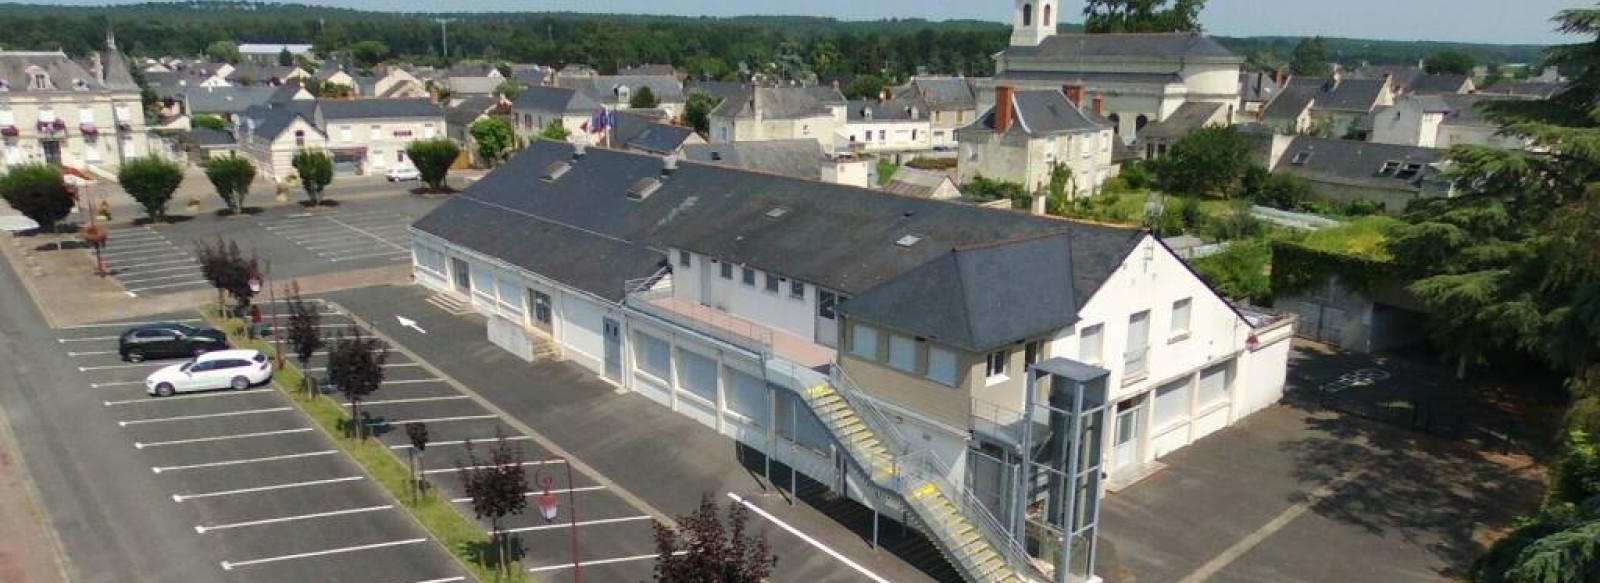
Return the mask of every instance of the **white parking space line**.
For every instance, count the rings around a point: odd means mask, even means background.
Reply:
[[[119,426],[124,427],[135,425],[216,418],[263,414],[276,412],[291,411],[290,406],[272,408],[204,414],[166,417],[117,421]]]
[[[262,222],[258,224],[265,226],[276,224],[303,223],[311,222],[314,219],[326,219],[331,217],[327,214],[317,214],[305,213],[303,214],[291,215],[278,220]],[[391,212],[385,211],[361,211],[363,212],[341,213],[339,215],[348,218],[374,216],[400,216]]]
[[[456,472],[462,469],[482,469],[496,466],[469,466],[462,468],[442,468],[422,471],[423,475],[428,475],[440,473]],[[539,460],[537,461],[529,461],[521,462],[519,465],[523,467],[560,463],[552,460]],[[491,440],[483,440],[487,442]]]
[[[486,419],[494,419],[498,416],[491,414],[479,415],[450,417],[398,420],[377,420],[369,421],[368,424],[373,426],[384,425],[398,426],[410,423],[436,423],[456,421],[481,420]]]
[[[465,577],[459,576],[455,577],[451,577],[436,579],[429,579],[431,580],[412,582],[413,583],[452,583],[465,580]]]
[[[329,217],[330,221],[337,224],[342,225],[361,234],[366,235],[375,240],[402,250],[407,250],[406,248],[395,244],[364,229],[345,222],[333,217]]]
[[[97,337],[73,338],[58,338],[58,343],[81,342],[96,341],[115,340],[119,338],[119,336],[95,336]]]
[[[357,242],[372,243],[371,239],[356,233],[347,232],[339,235],[334,235],[299,238],[294,242],[310,247],[327,243],[344,242]],[[385,225],[370,228],[369,231],[373,233],[380,233],[388,237],[393,237],[402,234],[407,227],[403,225]]]
[[[104,405],[108,407],[132,404],[157,403],[185,400],[237,396],[276,391],[271,388],[260,388],[241,391],[231,390],[207,393],[202,393],[159,398],[147,397],[139,399],[113,400],[103,400]],[[131,384],[140,384],[140,381],[132,381]]]
[[[105,261],[108,268],[119,269],[135,269],[144,267],[179,264],[180,263],[197,264],[198,262],[193,258],[187,256],[177,259],[140,263],[123,263],[119,261]]]
[[[888,580],[874,573],[835,550],[823,544],[797,528],[782,521],[758,506],[747,501],[740,496],[732,492],[728,492],[727,496],[731,499],[816,548],[826,553],[842,563],[850,567],[876,583],[890,583]]]
[[[304,458],[328,456],[338,454],[338,450],[328,450],[324,451],[312,452],[232,460],[172,466],[156,466],[151,468],[153,473],[160,474],[164,472],[229,466]]]
[[[416,544],[426,542],[424,538],[404,540],[324,550],[304,553],[239,561],[224,561],[220,563],[225,570],[231,570],[238,567],[321,556],[346,553],[381,548]]]
[[[374,506],[323,512],[294,516],[289,516],[217,525],[197,525],[193,528],[200,534],[213,531],[297,521],[319,518],[373,512],[394,509],[393,505]]]
[[[73,357],[79,357],[105,355],[117,354],[117,351],[93,351],[81,352],[69,351],[66,356]]]
[[[470,399],[470,397],[465,395],[454,395],[450,396],[427,397],[413,398],[408,398],[373,401],[363,401],[362,406],[429,402]],[[346,406],[353,406],[349,403],[342,403]]]
[[[627,557],[622,557],[606,559],[600,559],[578,562],[578,565],[583,567],[653,559],[659,556],[658,554],[649,554]],[[555,571],[574,568],[572,563],[564,563],[530,568],[527,570],[531,573],[535,573]],[[675,551],[672,556],[682,556],[688,553],[686,551]]]
[[[139,269],[128,273],[128,275],[147,275],[157,273],[163,273],[186,270],[199,270],[198,266],[194,264],[186,264],[169,267],[165,267],[154,269]]]
[[[444,382],[443,379],[435,378],[430,378],[428,379],[418,379],[396,380],[391,381],[387,380],[382,383],[384,385],[403,385],[407,384],[438,383]]]
[[[383,368],[412,367],[419,367],[423,365],[420,363],[396,363],[394,364],[385,364]],[[312,367],[305,369],[305,372],[325,372],[327,367]]]
[[[311,427],[290,429],[217,436],[182,439],[156,442],[134,442],[135,449],[142,449],[150,447],[158,447],[244,439],[308,432],[313,431]]]
[[[170,366],[179,363],[173,362],[143,362],[141,363],[135,363],[115,365],[85,366],[81,366],[77,367],[80,372],[88,372],[92,371],[158,367]]]
[[[135,288],[129,288],[125,291],[132,292],[136,292],[148,290],[161,289],[197,285],[205,286],[210,284],[203,280],[196,279],[196,280],[189,281],[172,284],[168,284],[152,286],[147,286]]]
[[[142,385],[146,382],[138,379],[133,381],[125,381],[96,383],[91,383],[90,387],[94,389],[109,387],[129,386],[138,385]]]
[[[566,523],[555,523],[544,525],[505,529],[501,532],[508,533],[533,532],[546,530],[565,529],[575,526],[579,527],[586,526],[653,520],[652,516],[645,515],[626,517],[601,519],[586,521],[579,521],[574,524]],[[485,531],[489,534],[493,534],[493,531]]]
[[[198,275],[194,273],[175,273],[175,274],[152,276],[154,277],[145,277],[125,279],[120,279],[120,282],[125,285],[132,284],[139,284],[151,282],[177,280],[177,279],[194,280]],[[148,275],[142,272],[135,275]]]
[[[172,495],[173,500],[180,503],[187,500],[236,495],[305,487],[364,480],[365,476],[351,476],[347,477],[280,484],[196,494],[176,494]]]
[[[119,251],[113,252],[102,252],[102,258],[109,258],[131,256],[150,256],[166,254],[176,252],[181,254],[183,251],[169,243],[162,242],[129,246],[126,245],[118,247]]]
[[[548,492],[554,495],[558,495],[570,493],[578,493],[604,490],[605,486],[588,486],[586,487],[581,487],[565,489],[553,489]],[[473,497],[462,497],[460,498],[454,498],[450,501],[457,503],[463,503],[472,501]],[[544,490],[533,491],[531,490],[524,493],[525,497],[542,494]]]
[[[134,322],[108,323],[96,324],[84,324],[60,327],[60,329],[78,329],[101,328],[124,328],[149,324],[176,322],[177,323],[184,323],[201,322],[200,318],[186,318],[184,319],[163,320]]]
[[[449,440],[445,441],[428,442],[427,447],[461,445],[465,444],[467,440]],[[531,436],[521,435],[508,435],[503,438],[508,441],[531,440]],[[397,450],[404,449],[409,449],[413,446],[409,444],[390,445],[389,448]],[[494,439],[486,438],[485,439],[471,440],[475,443],[485,443],[495,441]]]

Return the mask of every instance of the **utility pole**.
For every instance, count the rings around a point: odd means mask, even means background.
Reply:
[[[435,21],[441,25],[442,55],[443,59],[446,64],[449,62],[448,39],[448,32],[447,34],[448,23],[455,21],[455,18],[436,18]]]

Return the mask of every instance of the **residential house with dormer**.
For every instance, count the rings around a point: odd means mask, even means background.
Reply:
[[[1062,90],[1015,90],[1007,85],[996,89],[995,106],[976,122],[956,132],[960,146],[958,164],[959,183],[965,184],[979,177],[1021,184],[1030,193],[1044,193],[1050,182],[1053,169],[1059,165],[1071,170],[1066,193],[1074,197],[1095,193],[1118,170],[1112,161],[1114,134],[1112,124],[1099,116],[1087,113]],[[1034,213],[1044,214],[1045,196],[1034,196]]]
[[[930,127],[932,147],[936,150],[950,150],[956,147],[955,131],[973,122],[982,111],[979,106],[980,88],[976,80],[960,77],[939,77],[917,76],[904,85],[891,90],[890,102],[902,108],[915,108],[927,116]]]
[[[91,54],[87,68],[59,51],[0,51],[0,168],[26,163],[41,163],[111,173],[125,161],[152,153],[140,93],[127,63],[110,35],[102,52]]]
[[[710,142],[715,143],[777,140],[813,139],[826,151],[836,151],[848,144],[846,133],[848,102],[837,88],[825,86],[799,87],[753,87],[746,87],[737,94],[726,99],[710,113]]]
[[[1263,108],[1260,119],[1263,124],[1283,133],[1308,133],[1330,137],[1366,139],[1364,122],[1374,110],[1394,104],[1395,95],[1390,81],[1387,77],[1375,79],[1346,78],[1337,71],[1325,78],[1291,78],[1285,87]]]

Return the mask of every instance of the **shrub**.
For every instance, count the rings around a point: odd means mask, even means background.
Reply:
[[[205,171],[208,179],[232,212],[237,215],[243,211],[243,200],[255,178],[256,169],[249,159],[233,154],[228,156],[211,158],[207,163]]]
[[[420,174],[422,179],[433,192],[445,191],[448,172],[459,156],[461,150],[452,140],[445,138],[419,140],[411,142],[406,151],[409,158]]]
[[[1304,179],[1294,175],[1285,173],[1266,173],[1262,175],[1255,173],[1259,167],[1255,167],[1247,173],[1244,186],[1245,196],[1254,204],[1285,210],[1294,210],[1311,194],[1311,184]]]
[[[959,160],[955,158],[943,158],[917,157],[906,163],[905,166],[922,170],[947,170],[956,168],[959,164]]]
[[[126,192],[139,203],[146,215],[153,221],[160,221],[166,219],[166,207],[176,190],[182,183],[184,176],[182,168],[176,163],[153,157],[147,157],[129,161],[121,166],[118,173],[118,181]]]
[[[16,165],[0,178],[0,196],[14,209],[40,225],[42,231],[53,231],[57,223],[67,217],[75,203],[74,194],[68,188],[59,169],[50,165],[39,163]]]
[[[1153,179],[1150,169],[1150,163],[1142,161],[1135,161],[1124,165],[1117,177],[1125,184],[1129,190],[1144,190],[1153,187]]]
[[[322,204],[322,194],[327,186],[333,179],[333,160],[326,152],[319,150],[301,150],[295,154],[292,160],[292,164],[298,174],[302,187],[305,191],[312,207]]]
[[[1236,209],[1216,217],[1205,226],[1206,235],[1210,238],[1221,241],[1256,238],[1264,236],[1267,230],[1266,224],[1254,216],[1249,209]]]
[[[1244,240],[1233,242],[1224,250],[1212,255],[1195,259],[1190,263],[1205,281],[1227,298],[1243,299],[1255,302],[1263,302],[1271,295],[1271,285],[1268,270],[1272,256],[1270,246],[1263,240]]]

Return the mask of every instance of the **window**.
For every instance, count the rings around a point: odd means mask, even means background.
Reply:
[[[352,140],[352,127],[348,125],[340,126],[340,132],[342,141],[346,141],[347,142]]]
[[[767,292],[775,294],[780,292],[782,278],[768,271],[765,275],[765,288]]]
[[[929,345],[928,352],[928,367],[926,377],[932,380],[948,386],[957,386],[957,359],[954,352],[938,346]]]
[[[720,267],[720,275],[723,279],[727,279],[731,280],[733,276],[733,267],[731,263],[721,262]]]
[[[1083,327],[1080,332],[1079,359],[1084,363],[1097,365],[1102,363],[1102,347],[1103,325],[1097,324],[1090,326]]]
[[[1396,178],[1408,180],[1415,177],[1420,172],[1422,168],[1421,164],[1413,163],[1407,163],[1402,166],[1395,176]]]
[[[31,76],[32,89],[39,90],[44,90],[49,88],[49,83],[47,74],[42,72],[34,72]]]
[[[445,257],[443,253],[433,248],[417,246],[414,250],[416,264],[419,269],[441,279],[445,277],[447,270]]]
[[[878,330],[861,324],[854,324],[852,328],[851,349],[852,354],[865,359],[874,360],[878,359],[877,347],[878,343]]]
[[[424,139],[432,139],[436,137],[436,130],[432,124],[426,124],[423,129],[425,130],[423,135]]]
[[[744,285],[754,287],[756,279],[756,271],[750,267],[743,267],[741,277]]]
[[[1386,161],[1379,170],[1378,175],[1387,175],[1395,173],[1399,168],[1401,164],[1397,161]]]
[[[369,138],[374,141],[381,140],[382,133],[381,131],[381,127],[377,125],[373,125],[369,127]]]
[[[679,265],[683,267],[691,267],[691,253],[685,250],[679,250]]]
[[[404,163],[406,160],[406,150],[396,150],[396,162],[400,163]]]
[[[297,148],[305,148],[305,134],[304,130],[296,130],[294,134],[295,142]]]
[[[1033,7],[1031,3],[1023,5],[1022,18],[1022,22],[1023,26],[1031,26],[1033,18]]]
[[[895,368],[907,372],[915,372],[916,366],[916,343],[912,338],[892,333],[889,337],[889,364]]]
[[[688,392],[713,403],[717,401],[718,385],[718,365],[715,360],[691,351],[679,348],[678,352],[679,372],[679,386]]]
[[[818,317],[825,319],[832,320],[836,318],[835,307],[840,297],[834,292],[819,290],[818,294],[819,298],[818,303]]]
[[[1189,334],[1191,322],[1191,298],[1186,298],[1173,303],[1172,310],[1169,335],[1176,340]]]
[[[551,299],[549,295],[543,292],[535,290],[529,290],[532,301],[535,321],[547,325],[552,322],[552,312]]]
[[[863,133],[865,137],[864,141],[869,142],[873,141],[872,133],[870,129]]]
[[[1127,338],[1126,351],[1124,356],[1125,372],[1126,377],[1135,377],[1142,374],[1146,371],[1147,363],[1146,355],[1148,343],[1149,311],[1145,310],[1132,315],[1129,319],[1129,329]]]
[[[886,136],[886,130],[879,130],[878,135],[879,142],[880,141],[884,141],[887,139]]]
[[[664,381],[671,379],[671,353],[670,346],[666,341],[641,333],[635,334],[636,341],[636,365],[639,371],[646,373]]]
[[[805,284],[797,280],[791,280],[790,285],[790,298],[796,300],[803,300],[804,298]]]
[[[1006,376],[1007,361],[1009,356],[1006,350],[1001,350],[990,353],[986,359],[986,377],[991,380],[1003,380]]]
[[[1031,366],[1038,363],[1041,359],[1043,346],[1041,341],[1032,341],[1025,344],[1024,349],[1024,361],[1025,366]]]
[[[1196,393],[1197,412],[1226,401],[1227,397],[1228,364],[1223,364],[1206,369],[1201,373]]]
[[[734,368],[724,366],[727,382],[725,394],[726,407],[729,411],[749,419],[754,424],[764,427],[768,424],[767,388],[764,380]]]
[[[1312,151],[1302,151],[1295,153],[1291,161],[1291,165],[1303,165],[1308,162],[1312,155]]]
[[[1165,385],[1156,390],[1153,411],[1152,427],[1158,431],[1186,419],[1188,415],[1191,377],[1184,378]]]

